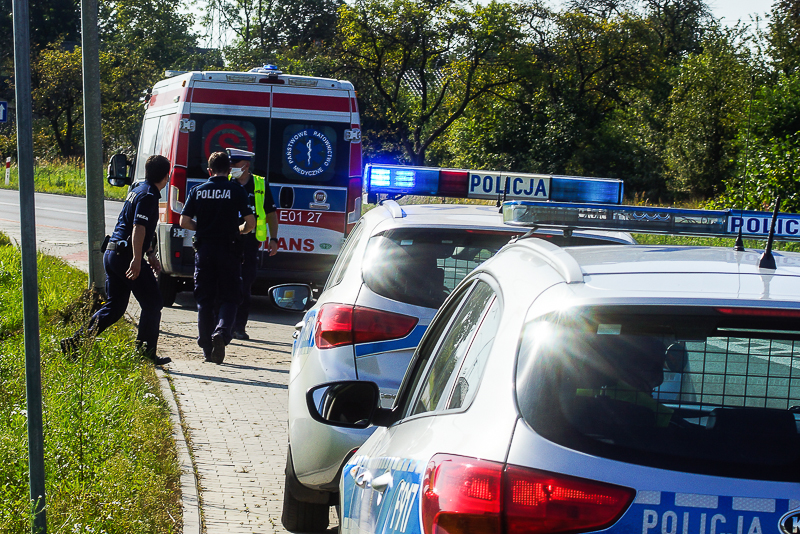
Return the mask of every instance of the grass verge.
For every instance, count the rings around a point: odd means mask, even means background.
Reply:
[[[716,247],[733,248],[736,239],[728,238],[713,238],[663,235],[645,234],[633,234],[633,236],[639,244],[661,245],[674,246],[707,246]],[[781,251],[800,252],[800,243],[778,241],[774,241],[772,250]],[[746,249],[750,250],[763,251],[766,244],[766,238],[762,240],[743,239],[743,243]]]
[[[79,361],[70,361],[59,352],[58,340],[71,334],[87,318],[89,310],[85,275],[55,258],[38,255],[41,357],[48,531],[59,533],[168,533],[181,531],[180,472],[172,439],[168,407],[161,396],[158,379],[151,364],[145,364],[133,348],[134,333],[130,324],[122,321],[82,347]],[[22,327],[21,271],[19,251],[0,233],[0,533],[29,533],[27,434],[25,380],[25,352]]]
[[[86,191],[83,160],[77,159],[55,160],[47,162],[38,161],[34,167],[34,187],[36,192],[63,194],[78,196],[85,196]],[[104,197],[111,199],[124,199],[127,194],[127,187],[111,187],[104,179]],[[0,179],[0,189],[18,189],[19,184],[17,168],[15,164],[10,170],[10,185],[5,185],[5,173]]]

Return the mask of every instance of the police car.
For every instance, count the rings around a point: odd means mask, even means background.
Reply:
[[[327,529],[330,505],[336,503],[341,469],[349,454],[363,443],[373,429],[338,429],[315,422],[309,414],[305,396],[308,388],[333,380],[354,379],[378,382],[382,404],[390,408],[414,350],[436,311],[462,278],[512,239],[530,230],[505,225],[497,207],[486,205],[400,205],[393,200],[387,200],[364,215],[347,239],[319,298],[300,323],[294,347],[289,380],[289,442],[284,499],[283,524],[290,531],[318,531]],[[570,196],[588,200],[620,201],[623,184],[617,180],[586,179],[410,167],[368,165],[366,172],[369,194],[418,194],[492,198],[508,184],[508,197],[526,198]],[[628,234],[617,231],[567,231],[544,228],[532,232],[544,242],[577,246],[634,242]],[[275,287],[271,293],[279,308],[303,309],[311,294],[308,286],[286,285]]]
[[[518,532],[640,534],[798,534],[800,523],[800,254],[703,247],[648,246],[560,247],[528,235],[508,245],[466,277],[450,295],[424,334],[391,409],[381,407],[378,385],[363,381],[340,381],[311,388],[306,397],[312,417],[337,429],[379,427],[344,465],[341,487],[341,533],[514,533]],[[796,239],[800,216],[781,216],[775,225],[765,213],[512,202],[504,205],[504,218],[512,224],[704,235],[763,235],[768,226],[781,238]],[[663,395],[666,360],[678,370],[679,387]]]

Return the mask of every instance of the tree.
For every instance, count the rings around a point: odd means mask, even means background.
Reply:
[[[757,90],[752,106],[752,118],[750,131],[743,125],[739,131],[738,144],[740,148],[738,164],[740,175],[726,181],[726,192],[713,202],[714,207],[743,207],[749,209],[771,209],[774,198],[779,195],[782,199],[782,210],[800,213],[800,175],[798,171],[800,164],[800,71],[789,75],[780,74],[776,82],[763,85]]]
[[[800,0],[778,0],[773,7],[768,32],[765,36],[773,66],[776,71],[786,74],[791,74],[800,70]]]
[[[724,181],[736,175],[738,148],[736,138],[740,128],[746,123],[747,103],[751,81],[751,70],[749,64],[749,50],[741,41],[737,44],[737,30],[722,30],[705,40],[703,53],[690,55],[683,63],[671,97],[672,109],[669,119],[670,135],[667,147],[667,162],[670,187],[677,192],[694,196],[709,197],[721,192]]]
[[[514,81],[513,69],[514,51],[521,38],[514,6],[494,2],[467,8],[448,0],[359,0],[353,4],[341,6],[338,39],[335,51],[342,66],[340,71],[356,83],[363,101],[362,117],[371,150],[391,152],[412,164],[425,164],[427,149],[462,115],[475,100]]]
[[[208,11],[205,17],[206,24],[218,24],[233,30],[236,36],[234,43],[225,49],[225,55],[232,68],[245,69],[267,63],[281,63],[278,59],[287,54],[293,57],[317,57],[321,47],[329,46],[334,39],[339,7],[344,0],[211,0],[208,4]]]
[[[30,18],[29,23],[32,50],[34,54],[54,42],[61,41],[68,43],[75,43],[79,41],[80,27],[80,3],[76,0],[29,0],[29,7]],[[10,81],[13,70],[14,52],[13,20],[12,13],[12,0],[0,0],[0,99],[12,100],[14,96]],[[4,75],[3,71],[9,74]]]
[[[646,19],[632,12],[623,11],[620,3],[611,10],[610,2],[581,2],[572,2],[570,11],[552,12],[537,2],[530,2],[520,14],[526,38],[517,56],[516,82],[477,101],[437,150],[447,153],[447,145],[454,148],[443,160],[449,165],[511,169],[519,171],[564,174],[564,173],[629,178],[654,167],[648,153],[637,146],[640,136],[631,135],[636,112],[646,111],[646,90],[659,73],[657,38]]]
[[[193,17],[178,12],[180,4],[167,0],[111,0],[100,4],[100,38],[103,51],[122,57],[132,54],[136,57],[145,59],[153,65],[158,72],[153,74],[161,78],[165,69],[175,69],[179,70],[191,68],[193,63],[197,63],[197,37],[192,33]]]
[[[81,155],[82,130],[79,128],[82,123],[82,69],[80,48],[75,48],[71,51],[63,50],[59,42],[52,47],[42,50],[32,64],[32,88],[33,112],[47,124],[60,156],[67,157]]]

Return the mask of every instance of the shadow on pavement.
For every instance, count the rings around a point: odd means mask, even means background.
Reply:
[[[165,369],[170,375],[214,382],[271,388],[280,389],[288,389],[288,386],[284,384],[278,384],[266,381],[256,380],[246,380],[234,379],[225,377],[191,373],[177,371],[170,369]],[[227,367],[225,366],[235,367],[235,366],[223,363],[221,367]],[[272,371],[269,369],[261,369],[266,370]],[[214,365],[209,363],[209,366]]]
[[[262,296],[253,296],[251,302],[251,309],[249,322],[264,322],[274,324],[279,324],[293,326],[303,319],[304,313],[300,312],[293,312],[278,310],[271,305],[268,297]],[[181,292],[176,296],[175,303],[172,307],[196,311],[196,304],[192,292]]]
[[[254,370],[259,371],[263,370],[273,372],[285,374],[289,374],[291,372],[287,369],[278,369],[267,367],[259,367],[229,363],[225,362],[223,365],[234,368],[238,369],[247,370]]]

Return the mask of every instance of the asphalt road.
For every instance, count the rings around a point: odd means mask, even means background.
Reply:
[[[43,252],[60,257],[84,271],[88,270],[88,246],[85,198],[81,197],[35,193],[35,217],[37,248]],[[0,189],[0,230],[14,240],[19,241],[21,237],[21,230],[19,200],[19,191]],[[123,202],[119,201],[105,200],[105,233],[110,234],[113,230]]]

